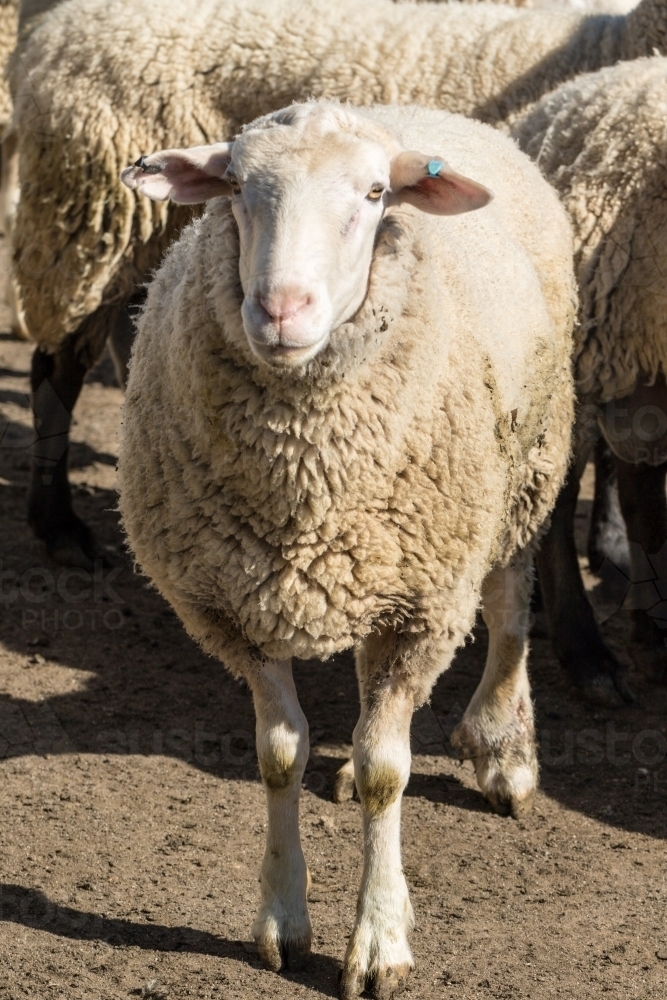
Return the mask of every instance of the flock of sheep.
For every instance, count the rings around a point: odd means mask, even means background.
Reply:
[[[400,802],[410,771],[409,721],[472,628],[480,607],[490,634],[485,672],[451,742],[475,767],[479,786],[496,811],[518,815],[530,808],[538,771],[527,664],[529,611],[535,560],[556,654],[584,697],[606,705],[632,699],[620,667],[599,634],[579,573],[572,529],[579,479],[594,445],[597,477],[591,560],[627,560],[632,580],[659,573],[667,531],[667,343],[663,260],[667,246],[667,0],[644,0],[626,13],[592,13],[556,6],[338,0],[204,0],[190,5],[162,0],[28,0],[0,6],[0,56],[8,57],[2,166],[2,213],[15,260],[9,290],[16,330],[36,341],[31,377],[37,431],[28,504],[29,521],[55,561],[86,567],[96,556],[95,539],[72,508],[67,475],[68,423],[85,375],[108,343],[126,394],[119,482],[124,527],[137,560],[197,640],[251,687],[257,716],[257,750],[270,815],[254,936],[267,968],[296,967],[309,953],[308,874],[297,831],[299,791],[308,753],[308,728],[292,682],[291,657],[323,657],[354,646],[361,704],[352,760],[339,775],[338,796],[358,787],[364,825],[364,866],[357,913],[341,976],[341,996],[392,996],[410,974],[412,913],[400,858]],[[659,680],[667,673],[660,611],[636,602],[632,655]]]

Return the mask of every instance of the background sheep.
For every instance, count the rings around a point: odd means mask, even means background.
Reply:
[[[261,880],[262,903],[253,929],[263,963],[270,968],[299,963],[310,949],[306,867],[298,838],[298,797],[308,751],[308,730],[291,677],[291,656],[322,657],[355,645],[362,709],[354,737],[355,776],[362,804],[365,860],[356,921],[340,981],[343,998],[357,997],[372,978],[378,996],[389,997],[413,966],[407,936],[413,918],[400,858],[400,800],[410,769],[409,720],[470,630],[481,600],[491,636],[484,678],[452,739],[475,762],[479,784],[495,807],[520,812],[531,802],[537,772],[526,660],[531,546],[558,491],[568,461],[573,392],[569,361],[575,302],[569,227],[555,195],[509,140],[488,128],[455,116],[414,108],[374,108],[356,114],[342,106],[312,101],[255,121],[232,143],[154,153],[123,173],[126,183],[153,196],[191,203],[214,197],[208,213],[184,232],[153,281],[140,323],[127,394],[119,475],[123,521],[139,561],[203,647],[248,681],[255,701],[259,763],[267,793],[269,820]]]
[[[9,56],[15,47],[18,21],[18,0],[0,0],[0,66],[3,70]],[[11,102],[8,86],[3,75],[0,79],[0,130],[4,130],[11,116]]]
[[[9,121],[12,110],[12,106],[8,83],[4,75],[4,71],[7,61],[15,46],[16,42],[18,19],[18,0],[0,0],[0,141]],[[0,225],[5,232],[5,224],[4,213],[0,212]]]
[[[577,455],[540,556],[540,573],[557,654],[579,685],[592,699],[614,700],[610,676],[626,696],[616,660],[602,642],[581,582],[573,539],[573,519],[579,480],[592,440],[590,429],[599,425],[615,457],[621,506],[628,532],[634,593],[634,643],[632,655],[664,679],[666,675],[661,578],[667,529],[665,482],[667,454],[667,296],[664,276],[667,269],[667,212],[664,194],[667,181],[667,60],[658,57],[622,64],[577,78],[544,98],[515,128],[514,135],[559,193],[574,225],[576,263],[581,301],[575,353],[577,386],[581,402]]]
[[[521,109],[559,81],[584,69],[649,52],[663,43],[667,11],[665,0],[646,0],[625,18],[518,10],[498,5],[422,4],[313,0],[207,0],[183,18],[181,4],[147,0],[139,5],[128,0],[70,0],[51,13],[30,36],[20,55],[25,74],[17,95],[15,122],[19,133],[22,187],[15,246],[21,309],[37,345],[32,374],[38,442],[29,498],[29,520],[55,560],[88,566],[95,549],[89,531],[72,510],[67,474],[67,438],[70,414],[86,371],[101,352],[110,330],[122,371],[129,342],[128,304],[170,241],[190,216],[188,209],[146,205],[117,185],[118,169],[141,154],[166,145],[191,145],[232,135],[244,120],[310,94],[349,99],[359,104],[412,101],[469,113],[496,123]]]
[[[0,64],[2,71],[0,78],[0,134],[1,150],[0,175],[0,226],[5,235],[11,240],[19,194],[18,145],[16,132],[10,125],[13,97],[24,69],[19,53],[15,53],[18,35],[22,40],[21,52],[25,45],[29,32],[39,21],[39,17],[55,6],[61,0],[13,0],[0,7]],[[12,331],[18,336],[28,338],[26,325],[16,298],[15,285],[8,273],[6,279],[6,297],[10,310]]]

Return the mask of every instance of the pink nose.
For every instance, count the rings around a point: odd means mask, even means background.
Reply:
[[[281,323],[291,319],[311,302],[311,297],[297,290],[286,289],[266,295],[260,295],[260,303],[272,320]]]

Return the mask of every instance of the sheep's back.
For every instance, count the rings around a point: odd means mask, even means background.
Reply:
[[[517,123],[514,133],[521,147],[532,157],[558,193],[573,222],[576,270],[580,289],[580,323],[576,331],[576,376],[581,397],[593,400],[620,398],[633,391],[640,371],[652,377],[667,370],[667,338],[664,333],[666,305],[664,277],[667,270],[667,202],[664,196],[667,168],[667,59],[655,56],[588,74],[560,87]]]

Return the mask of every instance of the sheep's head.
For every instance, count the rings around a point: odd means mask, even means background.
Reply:
[[[406,151],[374,122],[338,105],[315,102],[291,107],[251,123],[234,142],[158,152],[143,158],[122,173],[124,183],[154,199],[194,204],[218,196],[230,197],[240,236],[239,272],[244,295],[242,314],[246,334],[253,352],[268,363],[292,367],[306,364],[325,347],[333,330],[353,316],[365,299],[377,230],[387,207],[405,202],[431,214],[452,215],[482,207],[492,197],[486,188],[449,170],[443,158]]]

